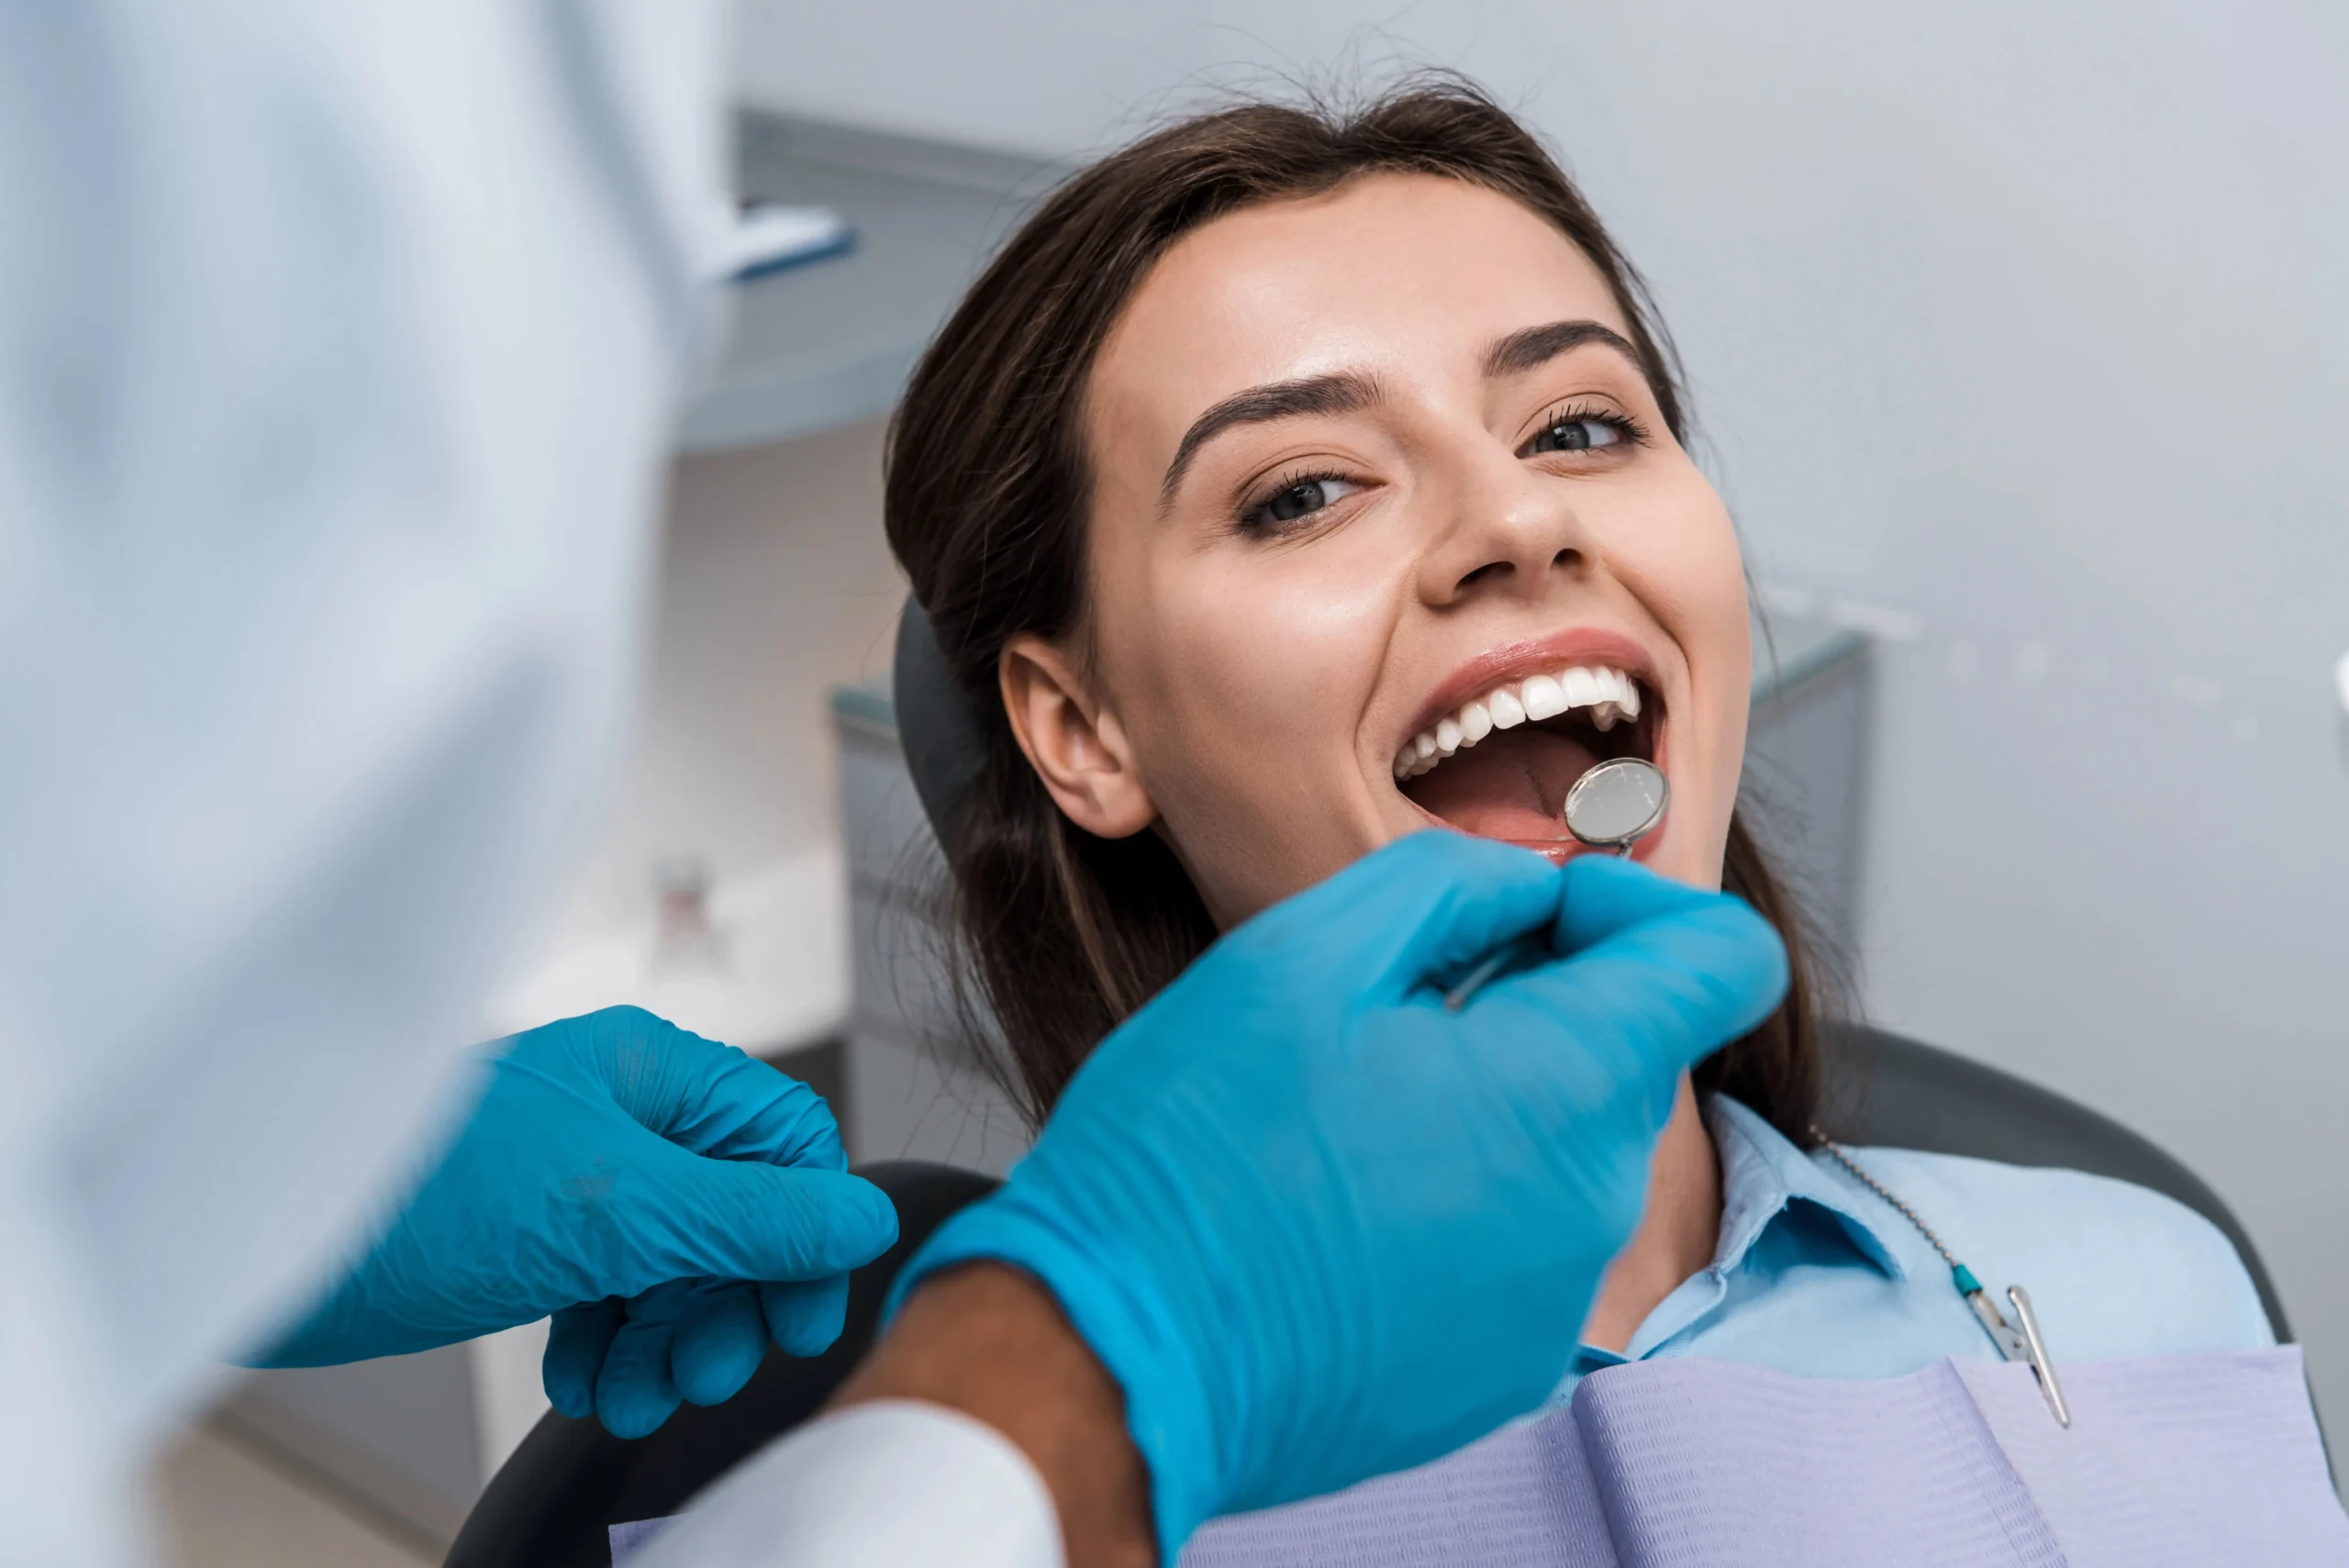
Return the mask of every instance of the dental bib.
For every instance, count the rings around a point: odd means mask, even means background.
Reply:
[[[2297,1346],[2064,1364],[2072,1427],[2058,1427],[2027,1363],[1947,1360],[1905,1377],[1865,1383],[1811,1379],[1713,1360],[1664,1359],[1605,1368],[1584,1379],[1568,1407],[1508,1427],[1440,1461],[1316,1499],[1210,1522],[1182,1552],[1179,1568],[1654,1568],[1894,1563],[1948,1568],[2148,1568],[2160,1564],[2349,1564],[2349,1521],[2332,1491]]]

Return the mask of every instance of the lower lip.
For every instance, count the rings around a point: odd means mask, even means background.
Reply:
[[[1501,839],[1489,841],[1504,843],[1542,855],[1554,864],[1562,865],[1571,859],[1588,854],[1616,854],[1612,847],[1590,844],[1571,836],[1556,840]],[[1659,851],[1669,829],[1669,820],[1634,842],[1625,857],[1644,863],[1652,861]],[[1414,802],[1411,806],[1431,826],[1454,832],[1464,831],[1454,825],[1424,810]]]
[[[1610,847],[1590,845],[1576,840],[1500,840],[1542,855],[1554,864],[1562,865],[1571,859],[1588,854],[1614,855],[1618,852]],[[1664,837],[1663,828],[1660,824],[1658,828],[1633,843],[1628,853],[1620,857],[1642,862],[1650,862],[1660,849]]]

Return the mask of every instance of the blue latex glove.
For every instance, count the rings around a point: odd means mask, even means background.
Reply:
[[[598,1413],[615,1434],[638,1437],[658,1427],[683,1399],[711,1405],[740,1390],[773,1340],[793,1355],[813,1355],[831,1344],[843,1326],[848,1270],[875,1257],[896,1239],[896,1212],[880,1190],[849,1173],[833,1117],[815,1091],[752,1058],[632,1007],[616,1007],[529,1030],[486,1049],[484,1090],[462,1131],[381,1239],[312,1316],[257,1365],[320,1365],[423,1350],[554,1315],[543,1371],[549,1399],[569,1417]]]
[[[1163,1563],[1207,1517],[1312,1496],[1434,1458],[1540,1405],[1566,1368],[1601,1276],[1642,1214],[1651,1155],[1685,1068],[1765,1018],[1785,989],[1787,962],[1776,933],[1742,901],[1665,881],[1630,862],[1584,856],[1561,872],[1531,853],[1442,831],[1410,836],[1236,929],[1100,1046],[1072,1080],[1033,1151],[999,1192],[943,1226],[903,1272],[893,1304],[924,1275],[963,1261],[1005,1260],[1040,1278],[1125,1393],[1129,1428],[1149,1468]],[[1441,988],[1505,941],[1545,932],[1560,959],[1492,981],[1457,1014],[1444,1009]]]

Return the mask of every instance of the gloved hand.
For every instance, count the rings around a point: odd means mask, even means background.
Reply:
[[[1631,862],[1583,856],[1561,872],[1531,853],[1442,831],[1411,835],[1234,930],[1102,1044],[1072,1080],[1033,1150],[1001,1190],[943,1226],[900,1274],[892,1307],[926,1274],[973,1259],[1009,1262],[1041,1281],[1125,1394],[1128,1426],[1148,1467],[1163,1563],[1206,1518],[1314,1495],[1436,1457],[1540,1405],[1566,1368],[1600,1278],[1642,1214],[1652,1152],[1685,1068],[1765,1018],[1786,986],[1786,955],[1774,931],[1741,900],[1663,880]],[[1482,955],[1528,933],[1547,935],[1560,959],[1492,981],[1454,1014],[1442,993]]]
[[[770,1336],[790,1354],[814,1355],[836,1340],[844,1320],[848,1270],[874,1258],[896,1239],[896,1213],[880,1190],[848,1173],[833,1116],[815,1091],[755,1060],[633,1007],[615,1007],[529,1030],[486,1049],[485,1086],[461,1133],[388,1229],[325,1303],[257,1365],[328,1364],[428,1349],[554,1315],[543,1368],[549,1399],[567,1416],[598,1413],[616,1435],[639,1436],[658,1428],[683,1398],[711,1405],[734,1395],[758,1366]]]

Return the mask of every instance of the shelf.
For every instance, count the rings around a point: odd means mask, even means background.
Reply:
[[[740,285],[729,342],[712,381],[686,406],[674,445],[686,453],[729,450],[809,435],[882,414],[894,404],[921,350],[995,245],[1063,170],[1033,159],[771,115],[745,115],[739,120],[738,176],[743,196],[836,207],[856,231],[853,247],[844,255],[785,270]]]

